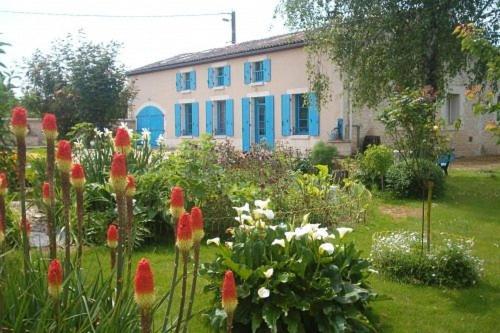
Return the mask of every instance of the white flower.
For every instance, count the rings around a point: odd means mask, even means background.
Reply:
[[[276,230],[278,226],[274,225],[270,225],[272,226],[269,226],[269,230],[270,229],[274,231]]]
[[[295,229],[295,234],[296,239],[299,239],[306,235],[310,234],[312,236],[314,232],[315,232],[318,230],[319,224],[306,224],[301,227]]]
[[[285,240],[283,239],[277,239],[273,240],[273,241],[271,245],[278,245],[284,248],[285,248]]]
[[[267,209],[270,201],[270,199],[266,199],[268,200],[255,200],[254,205],[255,203],[255,206],[261,209]]]
[[[319,240],[325,239],[329,236],[329,232],[328,234],[327,228],[319,228],[313,233],[312,237],[314,240],[321,239]]]
[[[308,213],[304,215],[303,218],[303,224],[307,224],[309,219],[310,213]]]
[[[163,146],[165,143],[165,139],[163,135],[164,134],[160,134],[157,139],[156,142],[157,145],[159,146]]]
[[[344,227],[340,227],[336,229],[339,234],[340,239],[341,239],[347,234],[352,232],[354,230],[351,228]]]
[[[295,236],[295,232],[291,231],[287,232],[285,232],[285,236],[287,241],[290,242],[293,238]]]
[[[242,215],[244,212],[248,213],[250,212],[250,208],[248,203],[247,202],[244,206],[238,207],[233,207],[233,209],[235,209],[238,215]]]
[[[95,129],[94,127],[94,131],[97,137],[101,137],[103,134],[102,130],[101,132],[97,127]]]
[[[214,237],[216,238],[208,239],[207,241],[207,245],[214,244],[218,246],[220,245],[220,238],[218,237]]]
[[[104,133],[103,133],[105,137],[112,138],[112,131],[107,128],[104,128]]]
[[[84,147],[83,143],[81,139],[78,139],[74,144],[75,148],[78,149],[82,149]]]
[[[379,271],[375,270],[371,268],[369,268],[368,271],[374,274],[379,274]]]
[[[270,268],[264,272],[264,276],[269,279],[270,278],[273,276],[274,270],[273,268]]]
[[[334,248],[333,244],[329,243],[324,243],[319,246],[319,250],[320,254],[322,254],[326,252],[329,256],[330,255],[334,252]]]
[[[151,135],[151,133],[147,128],[143,128],[141,134],[142,139],[145,140],[149,140]]]
[[[253,220],[251,216],[246,214],[242,214],[237,217],[235,217],[235,220],[241,223],[244,223],[245,221],[252,222]]]
[[[269,297],[270,293],[270,290],[264,287],[262,287],[258,290],[258,294],[260,298],[265,298]]]
[[[226,241],[225,243],[226,247],[228,247],[230,249],[234,248],[233,247],[233,242]]]

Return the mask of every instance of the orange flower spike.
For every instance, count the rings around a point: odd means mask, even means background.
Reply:
[[[127,177],[127,181],[126,194],[127,197],[132,197],[135,195],[136,189],[136,185],[134,176],[129,174]]]
[[[55,259],[50,262],[48,270],[48,292],[50,296],[57,299],[62,291],[63,274],[63,270],[59,260]]]
[[[13,133],[16,137],[24,137],[26,136],[28,131],[27,122],[27,111],[25,108],[21,107],[15,107],[12,109],[11,116],[11,124],[10,122],[12,134]]]
[[[230,314],[234,313],[238,303],[236,285],[234,275],[232,271],[229,270],[225,272],[222,288],[222,306],[226,313]]]
[[[51,196],[50,185],[48,182],[44,182],[42,186],[42,197],[43,201],[46,205],[50,205],[50,204],[52,200]]]
[[[134,281],[134,298],[136,302],[141,309],[149,309],[153,306],[155,298],[154,281],[153,275],[148,259],[142,258],[139,262],[137,267],[135,276]]]
[[[113,249],[118,247],[118,240],[119,238],[118,233],[118,229],[116,225],[114,224],[110,224],[107,231],[107,243],[108,247]]]
[[[198,207],[193,207],[191,210],[191,227],[193,235],[193,239],[194,243],[200,243],[204,236],[205,236],[204,229],[204,224],[202,212],[200,208]]]
[[[184,192],[182,188],[178,186],[174,186],[171,191],[170,206],[170,211],[171,215],[175,218],[179,218],[184,212]]]
[[[71,145],[69,141],[65,140],[60,140],[58,143],[57,147],[56,158],[57,165],[60,171],[64,173],[68,173],[71,171],[72,161],[72,154]]]
[[[55,115],[51,113],[46,113],[43,118],[42,123],[42,128],[44,133],[47,140],[54,140],[56,139],[58,135],[57,122]]]
[[[177,238],[176,245],[180,252],[185,254],[189,252],[193,245],[193,239],[191,225],[191,216],[187,213],[183,213],[180,218],[177,227]]]
[[[85,173],[83,168],[81,164],[75,163],[72,167],[71,172],[71,176],[70,180],[72,185],[74,188],[79,190],[83,189],[86,181],[85,177]]]
[[[124,194],[126,190],[127,184],[127,176],[126,155],[119,153],[115,153],[112,161],[110,173],[110,182],[113,188],[116,193]]]
[[[131,140],[128,131],[124,128],[119,128],[117,129],[116,134],[114,139],[114,143],[115,151],[119,153],[126,154],[130,153],[131,147]]]
[[[0,196],[2,196],[6,195],[8,188],[8,180],[6,174],[2,172],[1,174],[0,172]]]

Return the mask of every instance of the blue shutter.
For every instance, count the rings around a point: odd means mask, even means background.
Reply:
[[[224,68],[224,86],[230,86],[231,80],[230,74],[231,76],[230,69],[230,65],[226,65]]]
[[[246,152],[250,150],[250,98],[242,98],[242,149]]]
[[[192,102],[192,135],[196,137],[200,136],[199,135],[199,104],[198,102],[194,102],[193,104]]]
[[[266,59],[263,61],[264,77],[264,81],[267,82],[271,81],[271,61],[270,59]]]
[[[315,93],[310,93],[309,96],[309,107],[308,105],[309,111],[309,135],[314,136],[319,136],[320,128],[319,119],[319,113],[317,97]]]
[[[274,96],[266,96],[265,99],[265,112],[266,134],[266,143],[271,149],[274,148]]]
[[[176,73],[176,91],[178,91],[178,92],[182,90],[182,84],[181,73],[177,72],[179,73]]]
[[[233,136],[234,134],[234,104],[233,99],[230,99],[226,100],[226,135],[229,136]]]
[[[181,105],[179,104],[175,104],[175,135],[176,137],[180,137],[181,135]]]
[[[290,99],[291,95],[289,94],[284,94],[282,95],[281,96],[281,112],[282,132],[282,136],[288,136],[291,134],[290,117],[291,113],[290,106]]]
[[[251,63],[249,62],[245,62],[244,65],[244,83],[246,84],[250,84],[251,82]]]
[[[206,101],[206,133],[210,134],[211,136],[213,133],[213,110],[212,112],[213,105],[212,101]]]
[[[191,78],[190,83],[191,81],[190,90],[196,90],[196,73],[195,71],[191,71],[190,78]]]
[[[208,70],[208,78],[207,80],[208,84],[208,88],[213,88],[214,84],[214,69],[211,67],[209,67]]]

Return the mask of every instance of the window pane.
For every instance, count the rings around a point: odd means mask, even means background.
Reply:
[[[460,95],[458,94],[448,94],[447,99],[447,123],[450,125],[454,124],[455,122],[459,117],[460,99]]]
[[[192,104],[190,103],[186,104],[184,104],[184,114],[183,131],[182,129],[183,135],[192,135]]]
[[[216,70],[216,85],[219,86],[224,86],[224,67],[218,67]]]
[[[191,85],[190,83],[191,79],[191,73],[189,72],[185,72],[187,73],[183,73],[183,90],[189,90]]]
[[[294,100],[294,117],[295,121],[293,134],[304,135],[309,134],[309,112],[308,107],[305,102],[305,94],[296,94]]]
[[[225,135],[226,133],[226,101],[218,101],[216,104],[217,109],[216,112],[216,119],[215,124],[216,122],[216,127],[215,134],[218,135]]]
[[[254,62],[252,67],[253,69],[253,81],[256,82],[262,82],[264,77],[263,62],[264,61],[257,61],[259,62]]]

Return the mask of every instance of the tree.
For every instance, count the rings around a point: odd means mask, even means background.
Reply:
[[[105,44],[89,42],[81,32],[76,39],[69,34],[65,39],[55,41],[50,52],[45,54],[38,49],[27,62],[27,75],[28,84],[24,90],[23,103],[31,110],[40,114],[48,112],[56,113],[61,133],[65,133],[75,124],[81,122],[89,122],[99,127],[109,126],[120,118],[125,117],[130,102],[135,95],[134,87],[127,82],[124,66],[119,64],[116,59],[120,45],[115,42]]]
[[[9,119],[10,114],[10,110],[14,107],[17,101],[13,89],[14,87],[11,80],[13,78],[12,74],[7,73],[1,70],[6,68],[4,64],[0,61],[0,151],[3,152],[7,149],[8,146],[12,144],[10,140],[11,138],[9,134],[8,123],[7,119]],[[10,44],[0,41],[0,55],[5,53],[4,47]]]
[[[447,81],[462,71],[467,66],[467,58],[461,49],[460,42],[451,34],[458,23],[473,22],[485,31],[485,37],[494,42],[498,40],[499,0],[347,0],[343,1],[325,0],[282,0],[278,9],[284,16],[288,25],[293,29],[305,31],[308,43],[311,84],[315,87],[326,89],[319,65],[324,57],[340,67],[352,92],[355,104],[374,106],[387,98],[395,90],[402,91],[407,88],[417,90],[427,85],[433,87],[436,92],[444,91]]]

